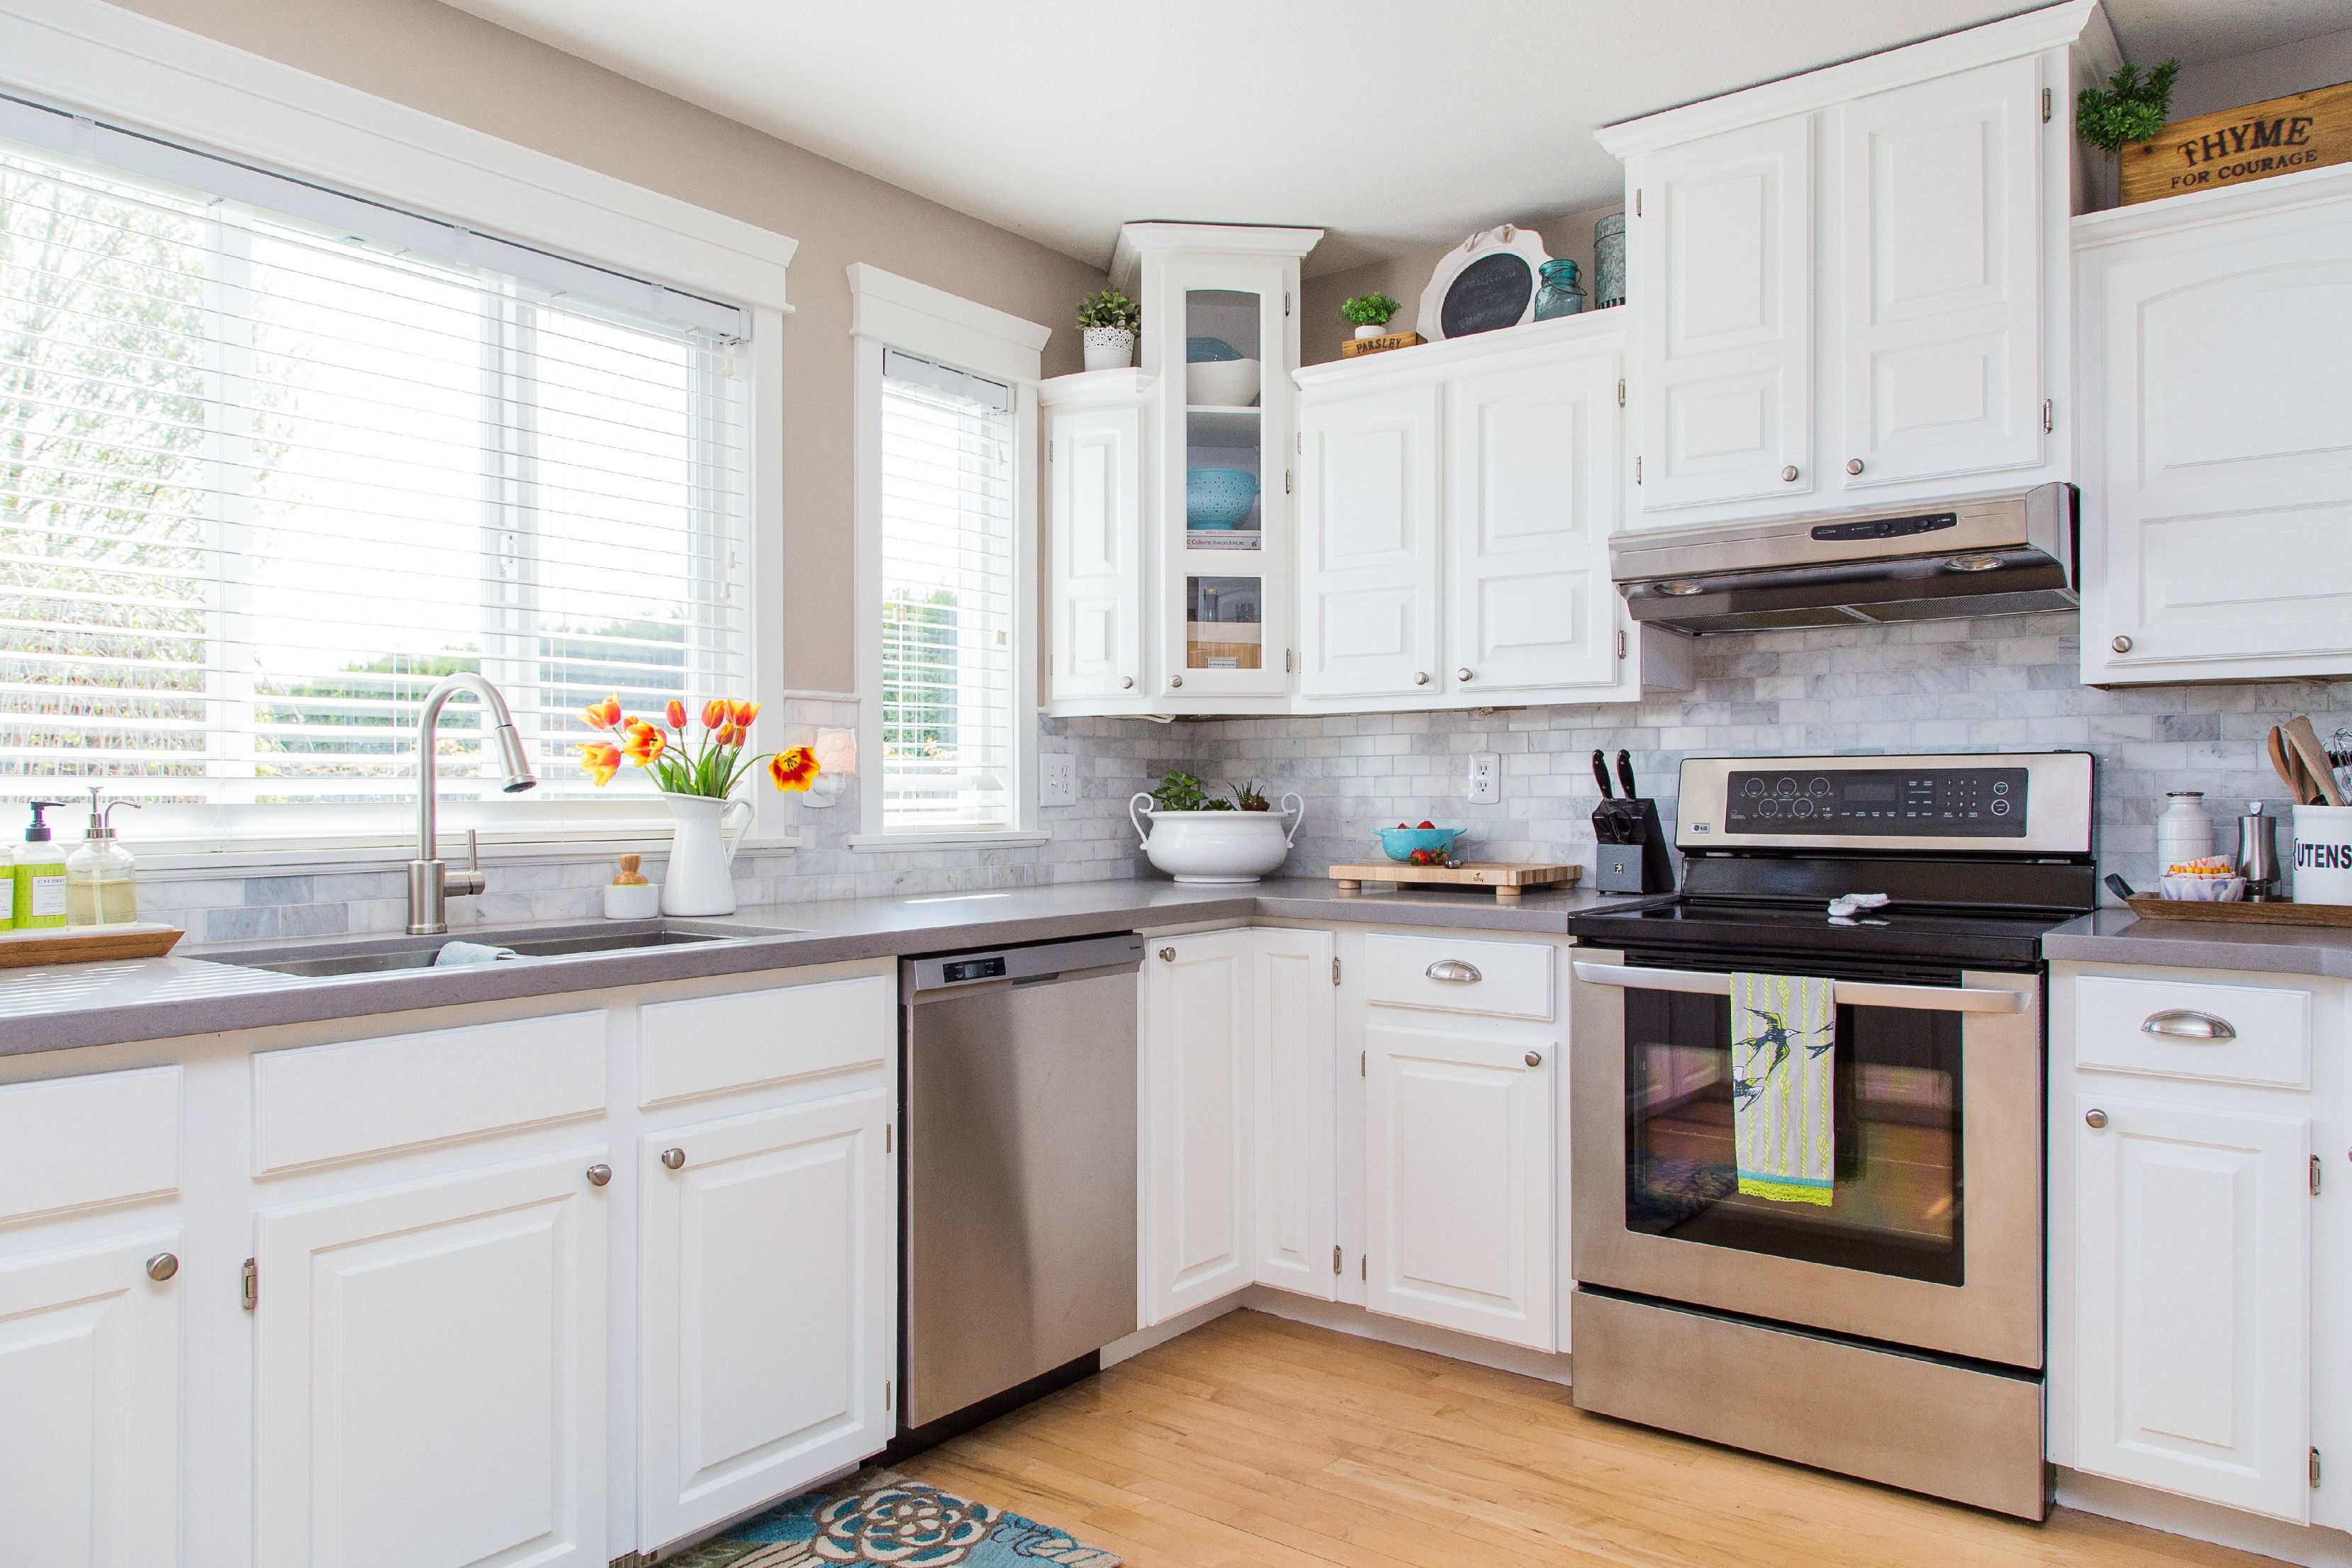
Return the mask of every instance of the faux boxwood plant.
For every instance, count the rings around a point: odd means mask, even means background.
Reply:
[[[2168,118],[2170,93],[2180,65],[2177,59],[2168,59],[2149,70],[2144,79],[2137,68],[2126,65],[2119,68],[2105,86],[2084,89],[2077,96],[2077,132],[2087,144],[2116,153],[2126,143],[2149,141],[2160,133]]]
[[[1344,320],[1357,326],[1386,325],[1401,308],[1399,301],[1384,293],[1378,291],[1350,298],[1343,303],[1340,312]]]
[[[1081,330],[1120,329],[1134,332],[1139,329],[1139,310],[1135,300],[1118,290],[1108,289],[1081,299],[1076,310],[1076,324]]]

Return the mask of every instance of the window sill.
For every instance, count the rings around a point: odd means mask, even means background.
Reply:
[[[196,880],[217,877],[365,874],[401,870],[415,852],[415,838],[390,839],[371,837],[204,844],[196,841],[126,840],[142,878],[167,881]],[[667,830],[617,826],[610,828],[567,830],[562,837],[533,837],[528,833],[481,836],[482,858],[487,864],[598,862],[625,852],[666,857],[672,840]],[[738,853],[779,852],[801,847],[803,835],[797,828],[743,839]],[[463,863],[463,841],[444,836],[442,856],[453,864]]]
[[[850,837],[845,843],[853,851],[876,852],[1039,847],[1050,842],[1050,835],[1041,831],[1001,831],[860,834]]]

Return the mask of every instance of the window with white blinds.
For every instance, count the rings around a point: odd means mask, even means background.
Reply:
[[[1003,830],[1015,826],[1015,427],[1013,394],[1009,386],[893,350],[885,353],[880,434],[882,707],[882,829],[887,832]]]
[[[538,283],[222,196],[0,143],[0,796],[65,795],[94,782],[143,800],[142,837],[380,831],[415,792],[415,727],[422,697],[446,673],[478,669],[507,693],[543,780],[537,795],[500,805],[499,815],[624,816],[659,805],[641,790],[596,792],[577,767],[583,706],[614,690],[632,711],[656,709],[666,696],[751,695],[744,416],[728,341],[711,331],[643,318]],[[439,771],[445,796],[495,795],[499,775],[475,705],[461,699],[441,718]]]

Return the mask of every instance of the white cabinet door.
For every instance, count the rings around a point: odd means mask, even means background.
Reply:
[[[1303,659],[1298,691],[1307,697],[1441,694],[1438,615],[1439,389],[1433,384],[1313,401],[1303,405],[1299,552]]]
[[[1556,1268],[1554,1080],[1557,1045],[1526,1043],[1489,1025],[1418,1017],[1411,1026],[1379,1022],[1367,1028],[1366,1180],[1367,1306],[1378,1311],[1549,1352],[1557,1346],[1553,1296]]]
[[[1244,1288],[1254,1277],[1251,1023],[1253,932],[1239,930],[1163,939],[1150,943],[1139,985],[1142,1052],[1139,1188],[1143,1209],[1139,1254],[1142,1324],[1148,1326]]]
[[[1254,931],[1255,1234],[1256,1282],[1330,1300],[1336,1299],[1338,1275],[1336,1196],[1337,1038],[1334,940],[1331,932],[1267,929]]]
[[[885,1392],[896,1366],[897,1188],[885,1133],[892,1117],[888,1094],[879,1088],[645,1135],[636,1160],[643,1195],[640,1254],[639,1548],[652,1550],[806,1485],[884,1447],[893,1430]]]
[[[2084,674],[2093,683],[2352,674],[2352,195],[2093,247],[2080,256],[2085,405],[2099,426],[2084,457]]]
[[[2299,1121],[2096,1096],[2076,1100],[2076,1468],[2301,1523],[2308,1519],[2310,1413],[2308,1123]]]
[[[1643,159],[1633,173],[1642,213],[1632,224],[1632,297],[1639,301],[1633,387],[1641,405],[1639,505],[1643,513],[1753,498],[1801,498],[1815,489],[1811,443],[1813,412],[1812,121],[1801,117],[1732,131],[1660,151]],[[1671,525],[1674,519],[1651,515],[1651,525]]]
[[[261,1213],[257,1220],[256,1339],[257,1563],[259,1568],[393,1563],[425,1568],[603,1567],[607,1562],[607,1202],[583,1174],[602,1154],[586,1150],[574,1156],[499,1167]]]
[[[0,1563],[54,1568],[163,1568],[180,1563],[181,1283],[150,1279],[146,1260],[178,1247],[178,1232],[166,1230],[123,1241],[0,1258]]]
[[[1845,489],[2037,465],[2043,458],[2040,58],[2028,56],[1874,95],[1832,111],[1840,181],[1836,217],[1843,267],[1838,311],[1841,344],[1833,369],[1843,409],[1842,445],[1821,454]]]
[[[1608,685],[1616,680],[1619,596],[1610,578],[1606,540],[1617,519],[1620,430],[1616,395],[1621,359],[1612,348],[1462,375],[1447,382],[1445,408],[1446,692],[1456,699],[1516,689]]]
[[[1142,535],[1141,406],[1133,405],[1055,411],[1050,414],[1051,695],[1056,699],[1120,696],[1139,691],[1141,676]]]

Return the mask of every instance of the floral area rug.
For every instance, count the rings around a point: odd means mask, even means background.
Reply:
[[[815,1565],[887,1564],[894,1568],[1118,1568],[1121,1558],[1015,1513],[972,1502],[925,1485],[894,1470],[872,1468],[833,1486],[797,1497],[672,1561],[666,1568],[812,1568]]]

